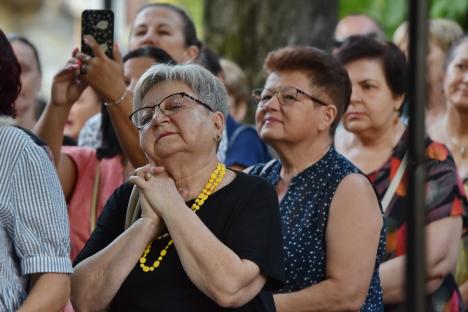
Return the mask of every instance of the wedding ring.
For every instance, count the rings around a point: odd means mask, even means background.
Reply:
[[[82,64],[80,68],[80,72],[82,75],[86,75],[87,73],[88,68],[88,64]]]

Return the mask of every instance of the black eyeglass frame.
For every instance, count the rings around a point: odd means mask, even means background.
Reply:
[[[214,112],[214,110],[207,104],[186,93],[187,92],[178,92],[169,95],[162,99],[159,103],[152,106],[145,106],[138,109],[133,112],[129,115],[129,118],[132,123],[137,129],[141,129],[147,125],[152,121],[150,120],[149,122],[144,124],[139,127],[135,124],[132,118],[132,117],[140,111],[146,109],[151,108],[152,110],[152,116],[154,117],[155,112],[157,107],[159,111],[160,112],[165,115],[162,111],[161,112],[160,105],[167,99],[175,95],[181,95],[182,97],[186,97],[195,102],[203,106],[209,110],[209,111]]]

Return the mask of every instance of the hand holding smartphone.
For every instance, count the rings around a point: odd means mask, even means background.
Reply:
[[[84,41],[84,36],[89,35],[93,37],[101,48],[109,58],[113,58],[112,51],[113,47],[114,27],[114,13],[110,10],[86,10],[82,12],[81,27],[81,52],[85,53],[91,57],[95,56],[92,50]]]

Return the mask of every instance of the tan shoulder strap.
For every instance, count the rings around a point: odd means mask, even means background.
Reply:
[[[125,225],[125,230],[129,228],[131,224],[137,220],[140,216],[141,212],[141,208],[139,202],[139,194],[138,187],[135,185],[132,190],[128,203],[126,212]]]
[[[383,212],[385,212],[394,196],[395,193],[400,183],[406,169],[408,160],[408,152],[406,152],[400,164],[398,169],[387,190],[381,202]]]
[[[92,194],[92,198],[89,217],[90,219],[89,223],[90,225],[90,229],[91,233],[95,229],[97,216],[97,209],[99,198],[100,175],[100,161],[98,161],[96,165],[95,175],[93,185]]]

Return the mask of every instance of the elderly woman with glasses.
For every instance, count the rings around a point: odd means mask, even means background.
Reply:
[[[268,179],[275,187],[279,202],[283,233],[286,279],[284,287],[273,296],[278,311],[381,311],[383,307],[378,270],[384,251],[383,218],[376,195],[369,181],[357,168],[335,150],[333,146],[333,134],[341,116],[346,109],[351,92],[351,84],[344,68],[329,55],[313,47],[288,47],[269,53],[264,65],[268,76],[263,89],[254,91],[258,104],[256,115],[256,126],[261,138],[271,145],[279,155],[279,159],[251,168],[250,173],[260,175]]]
[[[221,82],[204,68],[193,65],[154,65],[141,77],[136,87],[134,99],[134,111],[129,118],[139,130],[141,148],[151,162],[147,166],[137,169],[129,181],[115,191],[107,203],[94,232],[78,258],[72,280],[72,302],[78,310],[97,311],[107,308],[114,311],[274,311],[272,295],[261,290],[275,290],[281,287],[283,278],[281,229],[278,206],[273,187],[263,179],[226,169],[216,158],[217,146],[222,134],[227,106],[226,92]],[[133,186],[139,193],[140,208],[134,211],[135,221],[125,226]]]

